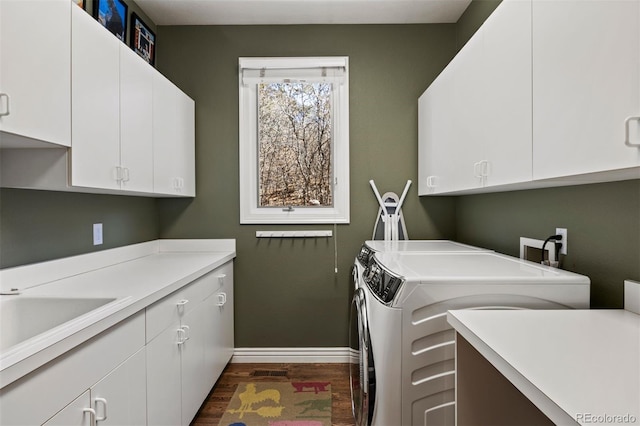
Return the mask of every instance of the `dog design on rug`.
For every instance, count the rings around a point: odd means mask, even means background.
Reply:
[[[266,405],[254,409],[253,405],[267,401],[271,401],[276,404],[280,404],[280,392],[275,389],[268,389],[257,392],[255,383],[248,383],[242,393],[238,394],[238,396],[241,402],[239,409],[226,410],[233,414],[239,414],[239,418],[243,418],[245,413],[255,413],[262,417],[277,417],[281,416],[282,410],[286,407],[282,406]]]
[[[330,412],[331,408],[331,399],[312,399],[304,401],[294,404],[297,406],[303,406],[304,410],[300,414],[300,415],[304,414],[309,411],[313,411],[314,410],[322,412]]]
[[[329,391],[325,388],[331,383],[329,382],[292,382],[292,386],[296,389],[295,392],[314,392],[316,395],[320,392],[325,392]],[[310,390],[304,390],[308,388]]]

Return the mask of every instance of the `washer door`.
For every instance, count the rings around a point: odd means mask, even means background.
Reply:
[[[352,400],[352,409],[356,426],[366,426],[370,425],[373,417],[375,396],[375,371],[370,342],[369,324],[368,324],[365,294],[363,288],[357,288],[352,301],[350,325],[350,347],[357,355],[350,360],[350,381]]]

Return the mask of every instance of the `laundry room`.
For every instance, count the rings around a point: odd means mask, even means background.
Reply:
[[[555,74],[569,76],[549,84],[548,92],[557,91],[558,81],[576,83],[575,91],[590,88],[571,100],[557,95],[567,120],[583,120],[585,128],[576,131],[574,152],[563,149],[550,132],[561,127],[551,114],[560,114],[561,107],[540,108],[529,97],[528,124],[517,120],[515,103],[505,95],[516,90],[491,91],[497,79],[512,84],[515,79],[503,77],[525,71],[507,61],[496,71],[474,55],[463,55],[478,44],[489,52],[492,40],[521,40],[487,30],[480,44],[476,35],[507,3],[527,3],[530,7],[539,0],[452,0],[447,7],[438,1],[183,2],[140,0],[35,0],[21,12],[18,0],[0,0],[0,309],[17,322],[10,304],[18,298],[68,297],[62,291],[72,289],[73,297],[103,298],[106,304],[82,313],[88,322],[94,311],[99,324],[56,327],[57,336],[0,345],[0,424],[45,424],[121,364],[133,370],[150,370],[159,360],[150,356],[154,335],[160,338],[173,323],[159,319],[163,300],[176,292],[185,315],[199,312],[195,297],[230,322],[221,362],[212,365],[209,382],[196,386],[200,396],[192,402],[185,389],[172,396],[184,401],[177,414],[151,410],[154,389],[161,388],[166,372],[153,376],[147,372],[141,387],[144,415],[126,424],[217,424],[232,405],[233,394],[258,374],[254,383],[311,382],[310,395],[322,394],[322,383],[331,383],[332,421],[317,424],[390,426],[420,423],[403,415],[408,408],[399,405],[389,420],[375,420],[373,411],[354,417],[349,371],[356,347],[353,334],[354,268],[365,241],[375,239],[375,225],[385,228],[381,208],[370,181],[381,195],[394,192],[401,200],[403,239],[442,240],[518,260],[521,236],[542,241],[556,234],[556,228],[567,229],[558,274],[589,279],[586,293],[576,290],[582,299],[562,299],[578,311],[623,311],[638,294],[631,283],[640,281],[640,138],[635,117],[640,114],[640,0],[623,1],[632,12],[627,26],[583,19],[577,31],[588,29],[587,48],[612,54],[606,61],[593,57],[595,73],[576,78],[575,68],[555,67]],[[332,131],[343,137],[341,158],[336,158],[329,172],[333,201],[324,202],[320,192],[303,206],[284,201],[268,209],[275,217],[260,218],[255,111],[260,98],[246,88],[281,79],[328,81],[336,89],[330,99],[344,106],[333,114]],[[171,178],[171,189],[156,190],[163,172],[182,159],[183,153],[165,155],[154,145],[146,155],[157,160],[150,167],[148,189],[131,189],[137,172],[124,159],[124,150],[108,154],[99,144],[77,144],[113,133],[122,147],[127,116],[140,117],[132,107],[125,110],[125,79],[117,60],[135,51],[149,69],[145,80],[171,82],[190,112],[190,175]],[[501,171],[498,161],[469,160],[469,173],[476,186],[438,190],[457,180],[465,167],[448,159],[435,165],[428,160],[444,153],[435,149],[424,154],[425,112],[446,110],[423,96],[441,86],[441,99],[461,99],[464,109],[451,102],[464,124],[453,120],[447,130],[460,139],[444,154],[463,160],[494,130],[509,147],[501,151],[526,176],[513,183],[491,180]],[[3,409],[15,397],[22,401],[35,384],[19,388],[68,354],[101,354],[87,343],[121,324],[136,329],[137,346],[125,339],[103,347],[123,348],[103,372],[67,386],[55,397],[46,378],[34,382],[52,402],[29,418],[25,404],[10,412]],[[25,122],[66,121],[63,142],[50,142],[38,134],[22,133],[6,120],[25,109],[8,84],[20,74],[29,78],[17,87],[23,92],[57,70],[52,59],[61,59],[70,75],[62,108],[33,109]],[[633,157],[621,166],[608,156],[586,150],[600,113],[610,121],[610,104],[636,105],[625,113],[609,145],[619,145]],[[48,22],[45,3],[72,3],[63,20],[73,49],[50,59],[47,54],[25,57],[8,43],[19,43],[20,50],[37,44],[34,40],[55,41],[63,24]],[[110,40],[76,36],[100,24],[100,5],[121,4],[127,27]],[[178,140],[175,129],[183,111],[172,108],[155,118],[156,103],[143,118],[155,129],[145,139],[166,135],[165,140]],[[479,350],[469,337],[490,319],[460,316],[457,303],[437,314],[456,311],[447,324]],[[640,407],[614,406],[617,412],[606,412],[608,406],[572,408],[568,414],[578,424],[586,424],[584,410],[594,414],[629,415],[639,423]],[[123,163],[100,173],[109,179],[117,173],[118,188],[104,187],[91,176],[98,173],[97,160],[112,156]],[[595,67],[635,52],[624,59],[635,65],[622,74],[606,75],[607,67]],[[182,324],[174,334],[184,350],[198,338],[198,331]],[[215,274],[216,291],[180,289],[191,282]],[[458,70],[468,79],[449,93],[443,89],[448,70]],[[616,392],[640,394],[640,360],[631,385],[614,384]],[[122,94],[115,100],[115,117],[96,101],[111,90]],[[166,289],[142,292],[135,282],[167,280]],[[582,14],[578,0],[557,14],[565,20]],[[76,61],[78,53],[110,47],[93,61]],[[320,69],[318,76],[289,77],[288,69]],[[89,403],[97,424],[103,421],[105,402]],[[510,149],[520,144],[522,132],[528,134],[528,158]],[[122,76],[108,87],[102,72],[114,67]],[[615,353],[639,354],[640,342],[610,351]],[[520,389],[549,418],[556,419],[546,405]],[[545,40],[529,39],[527,52],[533,56]],[[527,62],[530,97],[532,76],[546,72]],[[623,33],[605,38],[600,27],[610,25]],[[34,39],[16,36],[37,23]],[[533,148],[538,133],[553,145]],[[83,274],[95,274],[94,284],[79,283]],[[431,178],[445,168],[453,177],[446,179]],[[153,45],[135,45],[142,32]],[[597,104],[581,117],[578,106]],[[531,116],[548,120],[543,127],[531,122]],[[601,367],[586,363],[586,377]],[[604,166],[590,165],[588,155],[595,156]],[[303,59],[314,58],[322,64],[309,67]],[[552,167],[567,164],[566,177]],[[623,81],[633,93],[621,97]],[[178,384],[187,382],[178,372],[172,377]],[[571,48],[552,52],[573,57]],[[374,396],[369,408],[383,410]],[[276,59],[294,59],[268,68]],[[505,305],[483,300],[482,307]],[[60,120],[53,111],[68,109]],[[264,391],[246,386],[246,394]],[[484,75],[498,76],[485,84]],[[112,268],[120,268],[127,277],[118,275]]]

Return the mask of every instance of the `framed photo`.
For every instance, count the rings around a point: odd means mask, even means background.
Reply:
[[[86,4],[85,0],[73,0],[74,3],[83,9],[86,10]]]
[[[140,18],[134,11],[131,16],[131,24],[130,45],[133,50],[150,64],[154,66],[155,56],[155,34]]]
[[[126,39],[127,19],[128,6],[121,0],[94,0],[94,15],[99,22],[111,32],[124,42]]]

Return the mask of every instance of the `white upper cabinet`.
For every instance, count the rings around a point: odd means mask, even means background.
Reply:
[[[484,95],[481,103],[477,106],[483,115],[482,127],[484,132],[485,146],[483,163],[475,167],[484,180],[483,185],[492,186],[530,181],[532,177],[532,119],[531,40],[531,1],[507,0],[488,18],[488,24],[483,29],[483,43]]]
[[[70,54],[69,45],[71,34],[71,14],[72,2],[68,0],[29,1],[9,0],[1,0],[0,5],[0,124],[2,147],[27,147],[29,142],[13,137],[16,135],[64,146],[70,146],[71,138]]]
[[[599,1],[573,0],[569,1],[535,1],[533,5],[533,74],[534,88],[533,119],[534,123],[533,136],[535,140],[533,154],[534,180],[621,169],[640,165],[640,149],[625,145],[625,118],[640,115],[640,1]],[[637,131],[638,121],[629,124]]]
[[[74,7],[72,15],[72,104],[73,118],[72,123],[71,184],[75,186],[109,189],[119,189],[120,185],[117,174],[120,161],[120,41],[103,27],[99,26],[93,18],[79,7]]]
[[[419,194],[455,194],[531,188],[640,178],[640,0],[504,0],[419,100]]]
[[[153,191],[153,165],[152,102],[154,70],[142,59],[81,9],[74,8],[72,24],[74,36],[72,42],[72,101],[73,112],[72,131],[73,145],[71,151],[71,184],[75,186],[105,189],[117,189],[149,193]]]
[[[120,48],[120,176],[122,189],[131,191],[148,192],[153,192],[153,109],[152,105],[153,93],[153,76],[155,72],[143,59],[125,45],[121,43]]]
[[[419,103],[419,195],[475,190],[490,185],[500,185],[531,180],[531,1],[505,0],[461,50],[421,97]]]
[[[195,102],[186,95],[88,14],[70,0],[0,0],[0,48],[0,148],[4,148],[0,161],[2,187],[97,193],[127,194],[166,197],[195,197]],[[52,143],[60,145],[60,149],[52,150]],[[32,148],[27,150],[11,148]]]
[[[185,94],[170,81],[160,74],[156,74],[153,81],[153,105],[154,173],[154,192],[161,194],[172,195],[195,196],[195,134],[194,130],[195,110],[195,102]]]

